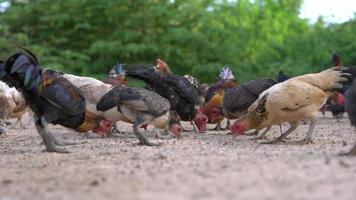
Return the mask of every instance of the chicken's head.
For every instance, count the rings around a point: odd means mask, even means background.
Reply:
[[[208,117],[201,112],[199,110],[193,120],[197,127],[200,133],[202,133],[206,132],[206,125],[208,121]]]
[[[213,107],[215,108],[210,109],[207,115],[208,119],[208,123],[209,122],[214,124],[219,122],[223,120],[224,117],[223,116],[221,108],[217,107]]]
[[[183,130],[181,125],[179,124],[170,124],[169,129],[170,132],[178,138],[182,137],[181,136],[181,134],[182,130]]]
[[[248,124],[244,121],[239,121],[241,122],[236,122],[232,125],[229,127],[232,134],[233,135],[243,135],[248,129]]]
[[[160,59],[157,59],[156,62],[156,66],[157,70],[164,72],[168,72],[168,66],[166,62]]]
[[[110,121],[105,119],[101,119],[98,123],[97,127],[92,130],[94,132],[101,135],[109,135],[111,131],[113,126],[113,122]]]

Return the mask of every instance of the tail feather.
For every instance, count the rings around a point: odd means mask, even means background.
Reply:
[[[104,112],[114,107],[119,105],[120,101],[120,89],[121,88],[117,87],[109,91],[108,93],[101,97],[101,98],[97,104],[96,107],[98,111],[104,111]]]
[[[290,81],[296,80],[308,83],[313,85],[325,91],[342,88],[343,84],[348,81],[350,77],[350,73],[343,73],[342,68],[338,67],[333,67],[333,68],[326,70],[323,71],[319,73],[309,74],[299,76],[289,79]]]
[[[4,65],[4,73],[8,78],[7,82],[11,85],[13,85],[18,88],[23,88],[26,90],[30,90],[38,88],[41,82],[42,76],[42,71],[36,57],[29,50],[25,49],[28,54],[24,53],[18,53],[13,55],[7,59]]]

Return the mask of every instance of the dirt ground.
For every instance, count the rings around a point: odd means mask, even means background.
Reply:
[[[10,129],[7,137],[0,138],[0,200],[41,199],[122,199],[129,200],[150,199],[154,200],[161,199],[169,200],[182,199],[282,199],[318,199],[322,200],[331,199],[352,200],[356,199],[356,157],[341,157],[336,154],[350,149],[356,137],[346,117],[338,123],[328,115],[319,120],[314,133],[314,144],[304,145],[296,145],[291,143],[276,145],[263,145],[256,141],[252,141],[250,136],[242,136],[234,139],[224,131],[218,132],[211,131],[206,134],[196,134],[187,131],[182,139],[157,139],[151,134],[150,140],[163,143],[157,147],[136,146],[137,139],[128,134],[126,138],[104,139],[85,139],[79,134],[59,126],[52,126],[51,129],[58,137],[79,144],[67,147],[71,154],[43,153],[44,146],[40,144],[40,139],[32,124],[28,125],[28,129]],[[299,140],[303,138],[308,126],[301,124],[295,133],[291,135],[290,140]],[[279,135],[279,128],[275,127],[269,134],[269,139]],[[120,124],[121,129],[131,132],[131,127],[126,124]],[[184,127],[191,129],[188,123]]]

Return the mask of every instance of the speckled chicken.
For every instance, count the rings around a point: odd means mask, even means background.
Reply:
[[[97,105],[97,110],[105,112],[110,109],[115,108],[124,115],[127,119],[133,123],[133,129],[134,133],[138,138],[141,145],[146,145],[150,146],[155,145],[147,140],[146,138],[139,130],[140,127],[145,124],[151,124],[158,128],[167,129],[169,124],[169,114],[170,106],[169,101],[155,93],[151,91],[144,89],[140,89],[130,88],[122,86],[117,86],[111,90],[101,98]]]

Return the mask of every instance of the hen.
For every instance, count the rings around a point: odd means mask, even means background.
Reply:
[[[37,59],[31,52],[27,51],[28,54],[22,53],[18,53],[11,56],[7,59],[4,65],[0,70],[0,78],[7,84],[20,90],[27,104],[35,114],[35,126],[45,145],[48,152],[52,152],[67,153],[68,151],[59,147],[66,144],[54,137],[50,132],[48,127],[48,123],[57,124],[73,129],[80,132],[85,132],[91,130],[98,133],[105,133],[111,130],[112,123],[86,110],[85,104],[85,100],[78,88],[73,85],[67,80],[61,77],[50,76],[52,74],[43,73]]]
[[[169,124],[169,113],[170,105],[168,101],[162,97],[155,93],[145,89],[140,89],[130,88],[122,86],[117,86],[111,90],[101,98],[97,105],[97,110],[105,112],[106,111],[114,108],[121,112],[126,119],[133,123],[133,129],[134,133],[138,138],[140,142],[139,144],[151,146],[155,144],[149,142],[143,134],[139,132],[139,128],[143,125],[148,123],[153,125],[158,128],[167,129]]]
[[[0,119],[7,123],[6,120],[14,118],[18,119],[12,127],[14,127],[19,123],[22,128],[26,128],[25,127],[22,123],[22,119],[23,115],[27,112],[27,106],[22,96],[15,88],[11,88],[5,83],[1,81],[0,82]]]
[[[281,124],[283,122],[287,122],[291,125],[289,129],[276,139],[267,143],[277,143],[282,142],[285,137],[295,130],[298,126],[298,122],[302,120],[310,120],[311,123],[305,138],[305,139],[300,142],[307,143],[311,142],[311,138],[316,122],[317,112],[325,103],[327,99],[329,90],[342,87],[342,82],[347,81],[345,77],[350,74],[341,72],[341,68],[336,67],[323,71],[319,73],[308,74],[292,78],[280,83],[276,84],[260,94],[258,98],[248,109],[248,113],[238,119],[230,128],[233,134],[242,134],[247,130],[254,129],[259,130],[270,127],[273,125]]]
[[[200,123],[197,123],[198,129],[204,131],[204,125],[203,121],[206,122],[206,116],[201,114],[197,114],[197,110],[195,109],[195,105],[198,95],[198,84],[194,77],[188,76],[183,77],[171,74],[164,73],[155,69],[155,68],[151,66],[147,67],[142,65],[136,65],[127,70],[127,75],[144,81],[148,84],[151,89],[169,101],[171,109],[175,111],[179,116],[180,119],[184,121],[191,121],[193,120]]]
[[[220,124],[224,117],[221,115],[220,108],[222,106],[225,92],[228,89],[237,87],[237,83],[236,82],[235,77],[231,69],[227,67],[223,67],[220,72],[219,77],[220,80],[216,83],[209,87],[205,98],[205,102],[204,105],[198,110],[208,117],[208,123],[217,124],[217,125],[214,130],[221,130],[221,124]],[[229,122],[228,125],[226,126],[229,126]]]

